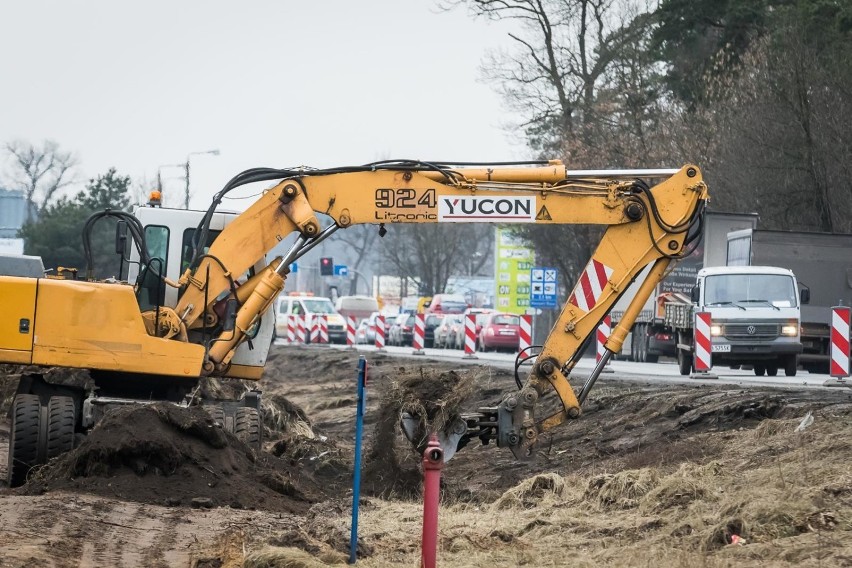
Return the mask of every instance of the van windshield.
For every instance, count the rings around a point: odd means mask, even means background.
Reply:
[[[705,280],[705,304],[709,306],[715,304],[735,304],[753,302],[766,302],[778,307],[795,307],[797,303],[797,298],[793,280],[790,276],[771,274],[724,274],[708,276]]]
[[[331,301],[327,299],[303,299],[302,301],[308,313],[312,313],[327,314],[336,313]]]

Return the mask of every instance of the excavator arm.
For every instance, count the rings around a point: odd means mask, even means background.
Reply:
[[[512,164],[468,165],[397,161],[331,170],[251,170],[234,179],[215,199],[211,211],[227,191],[251,181],[280,180],[217,237],[206,253],[199,247],[192,266],[179,280],[185,291],[173,313],[162,319],[174,327],[222,329],[218,337],[208,344],[204,372],[212,376],[224,373],[237,346],[283,288],[289,265],[335,231],[359,224],[486,222],[492,223],[593,224],[608,227],[568,299],[519,392],[506,395],[500,405],[466,417],[464,439],[479,437],[485,443],[492,439],[521,458],[528,456],[541,433],[581,413],[581,405],[611,354],[619,351],[633,322],[671,262],[687,254],[709,194],[697,167],[689,165],[673,170],[569,171],[558,161]],[[648,264],[653,267],[606,344],[606,354],[577,393],[567,379],[584,346],[615,302]],[[298,239],[287,254],[274,260],[266,269],[235,289],[234,280],[294,231]],[[535,416],[537,401],[552,390],[558,395],[560,407],[544,417]],[[213,305],[231,299],[230,324],[223,325]],[[651,188],[642,179],[662,180]],[[204,226],[199,241],[204,243]]]

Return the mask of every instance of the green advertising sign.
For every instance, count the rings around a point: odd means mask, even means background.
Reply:
[[[500,311],[508,313],[523,314],[528,311],[530,299],[530,272],[534,262],[534,252],[524,240],[512,234],[511,229],[496,227],[495,250],[495,308]]]

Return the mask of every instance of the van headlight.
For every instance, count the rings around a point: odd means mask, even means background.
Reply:
[[[781,327],[781,335],[786,336],[792,337],[797,335],[799,331],[798,322],[793,324],[786,324]]]
[[[710,326],[710,332],[711,336],[721,336],[722,334],[722,326],[718,324],[714,324]]]

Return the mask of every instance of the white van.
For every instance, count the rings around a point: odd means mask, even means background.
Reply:
[[[369,317],[371,313],[379,311],[378,302],[376,298],[369,296],[354,295],[352,296],[342,296],[338,298],[335,307],[337,312],[345,318],[352,317],[356,323]]]
[[[278,338],[287,338],[288,315],[305,315],[306,326],[310,329],[314,316],[321,315],[326,315],[328,319],[328,325],[329,341],[333,343],[346,343],[346,323],[344,318],[338,314],[329,298],[304,295],[282,295],[277,298],[275,306],[276,322],[276,334]]]

